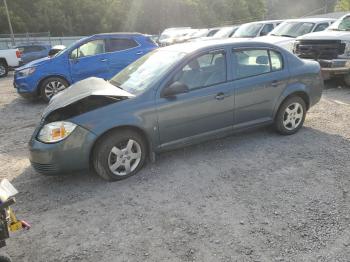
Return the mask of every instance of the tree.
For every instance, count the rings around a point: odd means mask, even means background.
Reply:
[[[350,0],[340,0],[337,4],[335,8],[336,11],[350,11]]]

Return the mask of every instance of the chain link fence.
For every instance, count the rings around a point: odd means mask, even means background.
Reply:
[[[52,46],[59,45],[63,45],[67,46],[78,40],[82,38],[84,36],[78,36],[64,37],[66,36],[58,37],[52,37],[49,32],[42,32],[38,33],[31,33],[15,34],[14,36],[14,40],[15,44],[13,46],[13,41],[11,35],[9,34],[0,34],[0,49],[8,49],[24,44],[33,44],[35,43],[48,44]]]

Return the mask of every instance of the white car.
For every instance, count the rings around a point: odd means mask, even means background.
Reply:
[[[271,32],[273,29],[283,22],[282,20],[272,20],[270,21],[262,21],[247,23],[240,26],[238,30],[234,33],[232,37],[235,38],[253,38],[261,36],[264,36]]]
[[[266,42],[274,44],[284,48],[292,52],[295,39],[300,36],[313,32],[323,31],[329,27],[332,23],[336,21],[336,19],[322,18],[303,18],[301,19],[293,19],[287,20],[282,23],[273,30],[266,36],[255,39],[258,41]]]
[[[324,79],[328,79],[334,77],[342,77],[347,85],[350,86],[350,14],[347,14],[331,25],[327,30],[320,32],[307,34],[301,37],[298,37],[295,42],[293,51],[299,58],[317,60],[321,66]]]
[[[9,69],[12,68],[20,66],[21,60],[21,54],[19,50],[17,49],[8,49],[4,50],[0,50],[0,77],[3,77],[7,76]]]

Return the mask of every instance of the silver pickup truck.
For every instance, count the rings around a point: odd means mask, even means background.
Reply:
[[[329,28],[324,31],[320,32],[307,34],[296,39],[294,46],[293,51],[299,58],[317,60],[320,64],[322,69],[322,73],[325,80],[335,77],[342,77],[346,85],[350,86],[350,14],[347,14],[332,24]]]
[[[7,49],[3,50],[0,50],[0,77],[4,77],[7,76],[9,69],[14,68],[20,66],[21,62],[21,54],[19,50],[17,49]]]

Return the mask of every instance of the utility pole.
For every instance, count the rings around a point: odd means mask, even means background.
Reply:
[[[4,0],[4,4],[7,16],[7,18],[9,26],[11,37],[12,42],[13,46],[15,46],[15,42],[13,29],[12,26],[9,12],[7,4],[7,2],[8,1]]]

